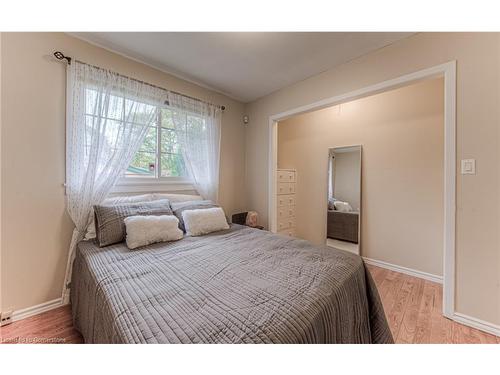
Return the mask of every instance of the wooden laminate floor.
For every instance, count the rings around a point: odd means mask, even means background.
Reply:
[[[71,307],[67,305],[6,325],[0,328],[0,343],[83,343],[83,338],[73,326],[71,314]]]
[[[450,320],[442,316],[442,285],[407,275],[370,265],[368,267],[377,286],[384,308],[389,325],[396,343],[500,343],[500,337],[495,336]]]
[[[500,343],[500,338],[446,319],[442,315],[442,289],[441,285],[407,275],[373,266],[368,266],[378,288],[385,310],[388,321],[396,343]],[[0,328],[0,342],[8,343],[83,343],[82,337],[72,326],[70,306],[64,306],[11,324]]]

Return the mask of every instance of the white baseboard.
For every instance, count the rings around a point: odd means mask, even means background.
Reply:
[[[369,258],[363,256],[363,260],[368,264],[398,272],[412,276],[424,279],[430,281],[441,284],[443,283],[443,277],[436,275],[404,267],[396,265],[382,261]]]
[[[500,326],[495,324],[478,319],[467,315],[455,312],[452,317],[453,320],[457,322],[485,332],[500,337]]]
[[[37,305],[19,310],[13,312],[12,317],[12,322],[21,320],[41,313],[63,306],[62,298],[58,298],[53,300]]]

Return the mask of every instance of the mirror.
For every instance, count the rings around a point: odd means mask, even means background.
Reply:
[[[329,246],[359,254],[360,254],[361,192],[361,145],[330,148],[328,158],[328,198],[327,221],[327,235],[326,244]]]

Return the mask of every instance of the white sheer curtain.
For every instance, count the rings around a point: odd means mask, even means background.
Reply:
[[[169,102],[173,112],[173,118],[174,124],[180,139],[181,150],[186,166],[188,172],[193,181],[195,188],[203,198],[218,202],[220,148],[221,126],[221,111],[219,107],[203,102],[170,92],[169,95]]]
[[[333,198],[334,196],[333,186],[334,172],[334,157],[331,151],[330,151],[329,155],[328,168],[328,198]]]
[[[143,141],[149,126],[154,126],[157,120],[157,109],[159,105],[164,105],[168,91],[95,67],[75,61],[68,68],[66,150],[66,188],[67,210],[75,226],[70,245],[63,294],[63,299],[66,303],[69,298],[68,284],[71,278],[72,266],[76,244],[84,238],[89,224],[93,206],[103,200],[120,177],[126,170]]]

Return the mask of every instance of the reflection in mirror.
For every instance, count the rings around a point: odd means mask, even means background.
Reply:
[[[360,255],[360,219],[361,197],[361,145],[356,146],[329,148],[328,177],[328,199],[327,222],[327,245],[333,247],[355,253]]]

